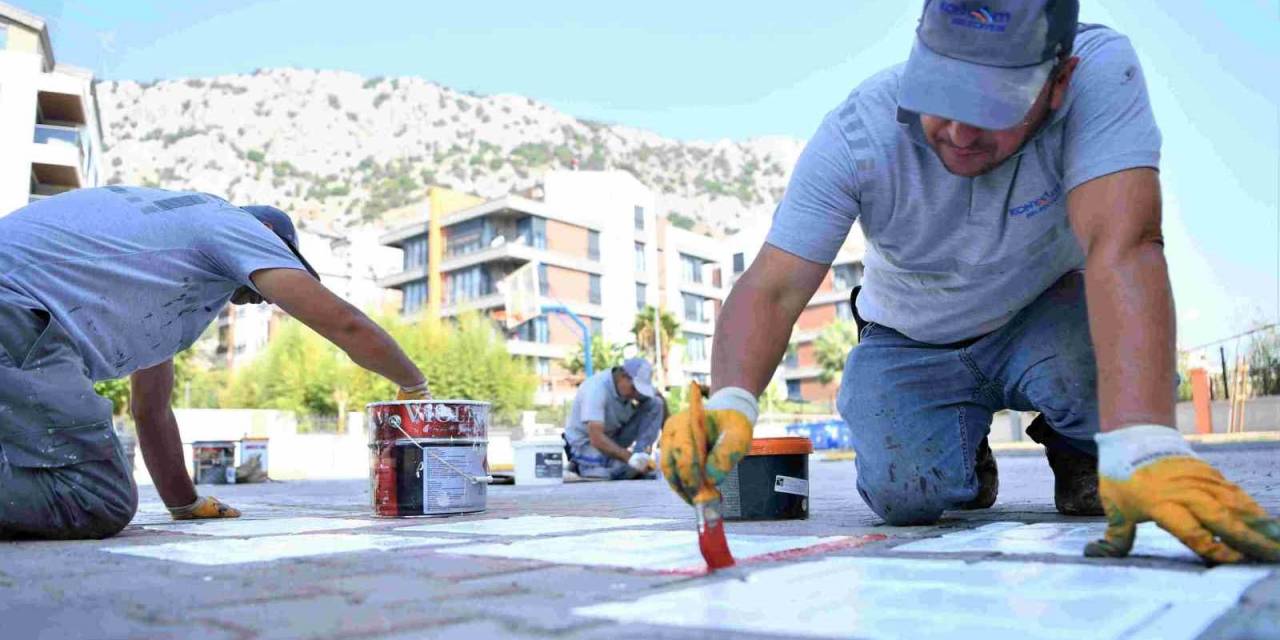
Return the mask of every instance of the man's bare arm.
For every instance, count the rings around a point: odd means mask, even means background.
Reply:
[[[734,285],[717,320],[713,344],[711,378],[717,388],[740,387],[759,397],[767,386],[788,345],[794,324],[829,270],[829,265],[808,261],[766,244],[747,270]]]
[[[193,504],[198,496],[186,469],[183,446],[176,419],[171,408],[171,397],[174,384],[174,361],[170,360],[153,367],[137,371],[131,375],[130,411],[135,421],[139,443],[145,463],[159,494],[166,506],[175,508]]]
[[[258,270],[251,275],[254,284],[267,300],[279,306],[286,312],[343,350],[358,365],[385,377],[402,387],[413,387],[424,382],[424,376],[392,338],[380,327],[363,313],[334,294],[304,271],[284,268]]]
[[[620,446],[608,436],[604,432],[604,426],[602,422],[595,421],[587,422],[587,428],[590,443],[593,447],[611,457],[625,462],[629,461],[632,454],[629,450]]]
[[[1175,313],[1161,233],[1161,197],[1157,171],[1144,168],[1117,172],[1085,183],[1072,190],[1068,197],[1069,219],[1087,254],[1085,277],[1090,328],[1097,362],[1101,429],[1105,432],[1137,424],[1174,425]]]

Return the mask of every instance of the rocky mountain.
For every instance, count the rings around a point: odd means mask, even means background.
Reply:
[[[424,199],[427,185],[439,185],[492,197],[533,187],[549,168],[620,169],[629,171],[656,192],[660,211],[687,228],[701,221],[715,231],[732,231],[770,212],[781,195],[803,141],[787,138],[761,138],[744,141],[690,142],[668,139],[647,131],[575,118],[531,99],[513,95],[484,96],[455,91],[419,78],[367,78],[345,72],[274,69],[243,75],[155,82],[109,81],[96,85],[104,130],[104,172],[108,182],[203,190],[229,197],[232,201],[276,204],[309,220],[341,226],[381,222],[384,213]]]

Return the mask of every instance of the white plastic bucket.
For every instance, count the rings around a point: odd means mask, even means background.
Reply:
[[[512,442],[516,485],[546,485],[562,483],[565,458],[563,439],[531,439]]]

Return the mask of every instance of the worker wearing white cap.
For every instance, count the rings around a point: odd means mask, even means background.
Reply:
[[[652,477],[650,450],[660,432],[664,415],[663,402],[652,385],[652,365],[642,358],[630,358],[617,367],[597,373],[587,378],[578,389],[565,428],[564,436],[570,469],[584,478],[619,480]]]

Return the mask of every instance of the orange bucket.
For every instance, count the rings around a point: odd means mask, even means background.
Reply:
[[[809,490],[808,460],[813,448],[811,440],[804,437],[753,438],[748,454],[726,478],[721,485],[723,516],[725,520],[766,520],[807,519]]]

